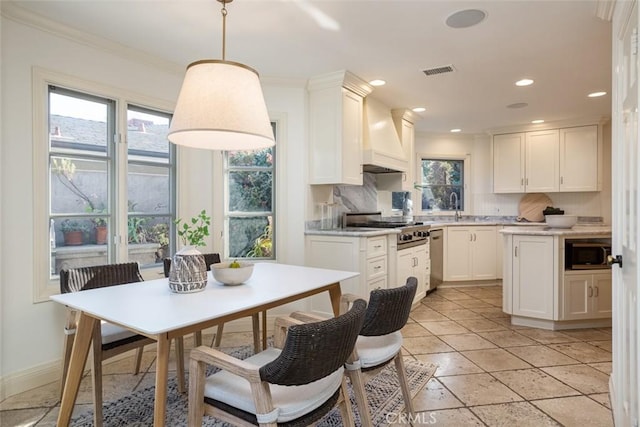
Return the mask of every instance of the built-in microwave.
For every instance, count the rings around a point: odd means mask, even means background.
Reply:
[[[570,270],[604,269],[611,268],[607,263],[607,259],[611,252],[611,247],[610,243],[580,241],[565,242],[565,268]]]

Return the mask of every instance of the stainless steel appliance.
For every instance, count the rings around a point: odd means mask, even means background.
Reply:
[[[430,231],[430,250],[431,266],[430,289],[434,289],[443,282],[443,229],[434,229]]]
[[[611,255],[611,243],[598,242],[579,240],[567,240],[565,243],[565,269],[570,270],[609,269],[612,267],[607,263],[608,256]]]
[[[400,232],[397,236],[398,251],[421,245],[425,245],[428,243],[430,226],[419,222],[408,222],[401,219],[395,220],[396,219],[387,220],[382,218],[381,212],[348,212],[343,214],[343,222],[344,228],[360,227],[371,228],[398,228]]]

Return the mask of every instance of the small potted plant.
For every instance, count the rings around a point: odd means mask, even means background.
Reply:
[[[83,236],[87,229],[86,224],[80,221],[72,219],[64,219],[61,224],[61,230],[63,233],[65,246],[83,245]]]
[[[203,255],[195,247],[205,245],[204,237],[209,236],[209,227],[211,223],[211,218],[207,215],[206,210],[202,210],[199,214],[187,221],[180,219],[175,220],[176,231],[182,242],[185,246],[174,255],[169,274],[169,286],[172,291],[179,293],[187,293],[201,291],[206,287],[207,281],[207,270]]]

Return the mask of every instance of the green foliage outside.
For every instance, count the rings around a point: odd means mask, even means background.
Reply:
[[[189,220],[184,221],[180,218],[175,220],[174,223],[176,226],[176,231],[181,240],[184,245],[199,246],[206,246],[205,237],[209,236],[209,227],[211,224],[211,217],[207,215],[206,210],[202,210],[199,214],[193,217]]]
[[[455,203],[450,194],[455,193],[458,197],[458,209],[464,210],[463,199],[464,192],[463,181],[463,168],[464,162],[461,160],[433,160],[423,159],[422,164],[422,184],[416,187],[422,190],[422,210],[440,210],[449,211],[456,210]]]

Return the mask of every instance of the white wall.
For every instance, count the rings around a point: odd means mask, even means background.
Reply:
[[[0,270],[1,299],[0,398],[59,379],[64,308],[53,302],[33,303],[34,247],[33,222],[34,192],[33,172],[32,103],[32,67],[38,67],[157,99],[174,102],[183,77],[182,71],[171,68],[163,69],[156,64],[146,64],[105,49],[95,47],[15,22],[3,14],[1,24],[2,128],[0,154],[0,194],[2,213],[0,220],[0,253],[4,254]],[[287,150],[277,152],[286,172],[278,197],[282,204],[280,211],[286,219],[279,224],[287,237],[280,242],[278,261],[295,264],[304,264],[304,200],[300,200],[306,189],[305,91],[303,86],[293,87],[270,85],[264,89],[268,109],[286,118]],[[179,212],[188,215],[205,207],[213,212],[212,181],[213,155],[183,148],[179,154]]]
[[[417,154],[438,155],[454,154],[459,155],[470,154],[472,174],[471,187],[471,215],[480,215],[518,216],[518,203],[525,194],[494,194],[492,187],[492,162],[491,137],[487,135],[465,135],[416,133],[416,150]],[[603,190],[599,192],[571,193],[548,193],[555,207],[560,207],[568,214],[574,214],[582,216],[601,216],[606,224],[611,224],[611,130],[610,125],[604,125],[603,130],[604,154],[602,163],[603,167]]]

